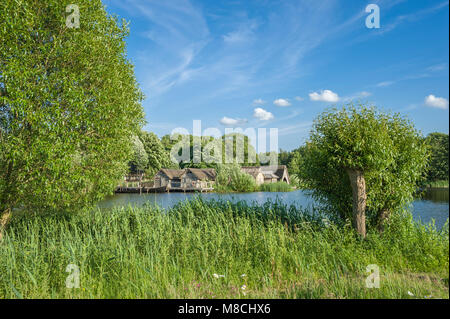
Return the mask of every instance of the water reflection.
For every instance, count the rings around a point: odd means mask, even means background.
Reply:
[[[187,193],[171,193],[149,194],[118,194],[110,197],[99,203],[99,207],[107,209],[114,207],[141,206],[147,203],[157,205],[163,208],[171,207],[180,201],[191,199],[195,196],[201,196],[205,199],[217,199],[228,200],[232,202],[243,200],[249,203],[255,202],[261,205],[269,199],[274,200],[279,199],[283,202],[289,205],[293,204],[307,208],[315,205],[314,200],[310,197],[306,191],[298,190],[291,192],[264,192],[223,194],[213,193],[203,193],[199,194]],[[434,219],[438,228],[442,228],[449,216],[449,204],[448,189],[435,189],[430,192],[426,198],[415,200],[412,204],[412,212],[414,219],[427,223]]]
[[[427,188],[424,193],[423,199],[430,200],[434,202],[449,202],[449,188]]]

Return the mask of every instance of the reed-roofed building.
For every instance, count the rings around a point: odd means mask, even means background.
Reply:
[[[166,188],[169,192],[170,190],[189,191],[197,190],[201,191],[212,190],[216,177],[216,173],[215,169],[209,168],[204,169],[194,168],[188,168],[184,169],[162,169],[155,174],[154,179],[154,188]]]
[[[255,180],[257,185],[260,185],[264,183],[265,179],[260,167],[254,166],[256,167],[241,167],[241,171],[252,176]]]
[[[288,171],[286,165],[273,165],[269,166],[265,166],[245,167],[241,167],[241,171],[250,175],[255,179],[257,185],[260,185],[264,183],[287,182],[285,183],[290,184],[290,181]]]

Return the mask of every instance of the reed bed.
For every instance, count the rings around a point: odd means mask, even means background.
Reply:
[[[109,211],[94,210],[72,214],[15,214],[0,246],[0,298],[448,298],[449,256],[448,222],[442,230],[438,230],[432,225],[422,225],[414,222],[408,213],[394,217],[384,233],[370,232],[366,240],[360,240],[355,234],[349,224],[330,221],[319,211],[313,213],[294,206],[287,206],[280,202],[268,202],[261,206],[241,202],[234,204],[222,201],[206,201],[197,199],[180,203],[167,211],[154,207],[113,209]],[[371,264],[379,265],[380,272],[380,288],[366,288],[366,267]],[[75,264],[80,269],[80,288],[66,288],[67,264]]]
[[[284,182],[278,182],[276,183],[272,183],[262,184],[259,186],[259,190],[265,192],[288,192],[294,190],[294,188],[290,185]]]

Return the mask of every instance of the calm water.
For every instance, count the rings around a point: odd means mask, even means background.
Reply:
[[[203,194],[183,193],[170,193],[148,194],[138,195],[140,194],[117,194],[106,199],[98,204],[102,208],[123,207],[128,205],[137,206],[141,206],[147,203],[156,204],[161,207],[166,208],[170,207],[180,201],[192,198],[195,196],[201,196],[206,199],[220,199],[229,200],[233,202],[244,200],[250,203],[255,202],[259,204],[263,203],[268,199],[274,200],[278,198],[288,205],[293,204],[304,207],[311,207],[315,203],[305,191],[297,190],[298,191],[280,193],[274,192],[265,192],[230,194],[204,193]],[[427,223],[434,219],[438,228],[442,228],[449,216],[449,193],[448,189],[437,189],[428,192],[425,199],[417,200],[412,203],[412,210],[414,219]]]

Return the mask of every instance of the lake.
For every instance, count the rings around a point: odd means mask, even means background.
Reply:
[[[213,193],[168,193],[146,194],[117,194],[107,198],[99,203],[98,207],[106,209],[115,207],[138,206],[142,206],[146,203],[155,204],[163,208],[168,208],[180,201],[192,198],[195,196],[200,196],[205,199],[219,199],[228,200],[234,202],[244,200],[249,203],[255,202],[261,204],[270,199],[274,200],[279,199],[284,203],[289,205],[293,204],[307,208],[315,204],[314,200],[308,195],[307,191],[299,190],[289,192],[270,192],[236,193],[225,194]],[[417,199],[412,204],[412,212],[414,219],[427,223],[434,219],[437,227],[440,228],[445,224],[449,216],[449,193],[448,188],[444,189],[435,189],[427,191],[424,199]]]

